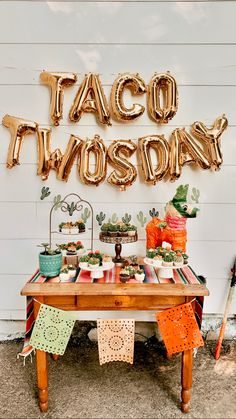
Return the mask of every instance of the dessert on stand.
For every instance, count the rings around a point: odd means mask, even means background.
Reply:
[[[92,279],[98,279],[103,277],[104,275],[104,271],[111,270],[114,266],[114,262],[113,262],[111,257],[107,255],[104,255],[98,250],[94,252],[89,252],[88,255],[84,256],[80,259],[79,267],[84,270],[89,271],[90,271],[90,275]]]
[[[126,223],[121,221],[116,223],[106,223],[102,224],[101,229],[99,236],[100,241],[111,244],[115,245],[115,256],[112,261],[117,265],[124,266],[125,260],[121,255],[122,249],[122,245],[135,242],[138,240],[137,229],[136,225],[131,225],[130,223]]]

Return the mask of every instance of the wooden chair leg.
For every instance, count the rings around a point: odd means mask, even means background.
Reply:
[[[182,398],[181,407],[182,412],[187,413],[189,412],[190,408],[191,389],[192,385],[192,377],[193,355],[193,350],[191,349],[192,350],[187,350],[182,353],[182,365],[181,382],[182,386],[181,397]]]
[[[48,370],[47,357],[47,353],[43,351],[37,350],[36,351],[36,363],[37,379],[39,394],[39,406],[41,411],[43,412],[47,412],[48,408]]]

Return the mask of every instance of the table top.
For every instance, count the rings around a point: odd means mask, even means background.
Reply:
[[[209,292],[205,284],[198,283],[187,284],[179,283],[111,283],[83,283],[79,282],[67,283],[51,283],[43,282],[45,283],[27,282],[21,291],[21,295],[28,296],[79,296],[77,295],[86,296],[121,296],[208,296]],[[144,257],[138,257],[138,263],[143,264]]]

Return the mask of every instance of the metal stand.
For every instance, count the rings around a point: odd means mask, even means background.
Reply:
[[[59,208],[63,213],[68,212],[68,216],[72,216],[75,211],[82,212],[88,206],[91,211],[91,218],[90,227],[88,227],[88,230],[91,231],[90,238],[90,246],[89,250],[93,251],[93,238],[94,214],[93,209],[91,205],[88,201],[82,199],[78,194],[74,193],[71,193],[67,195],[60,201],[55,203],[51,208],[49,218],[49,240],[50,248],[52,245],[52,234],[65,234],[58,231],[52,231],[52,219],[53,211],[55,207]],[[76,201],[68,201],[69,196],[70,197],[76,197]],[[83,234],[78,232],[78,233],[74,235],[78,235]],[[71,233],[70,236],[72,235]]]

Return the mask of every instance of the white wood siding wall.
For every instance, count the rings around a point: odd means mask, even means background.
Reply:
[[[49,90],[39,83],[39,74],[43,69],[55,71],[71,71],[79,74],[78,84],[82,81],[84,74],[89,71],[99,73],[107,95],[118,72],[139,72],[147,84],[154,73],[169,70],[179,83],[179,109],[175,118],[166,126],[159,127],[149,119],[147,112],[133,124],[120,124],[113,121],[113,126],[103,128],[97,125],[94,115],[84,115],[79,123],[73,124],[68,121],[68,112],[78,87],[74,86],[65,92],[64,117],[59,128],[53,128],[52,139],[53,147],[64,149],[71,133],[84,138],[99,133],[107,144],[114,139],[135,139],[143,135],[162,133],[168,136],[175,127],[188,126],[198,119],[210,125],[216,117],[225,112],[229,120],[229,127],[222,140],[224,163],[219,173],[184,168],[182,178],[177,183],[161,182],[153,188],[145,185],[140,177],[127,192],[121,193],[106,183],[94,189],[80,183],[75,166],[67,184],[57,181],[53,171],[45,184],[36,175],[37,154],[35,137],[27,137],[23,146],[20,166],[9,170],[5,167],[9,136],[7,129],[0,127],[0,319],[24,319],[25,300],[19,294],[22,286],[37,265],[38,243],[48,239],[48,213],[51,200],[39,201],[42,186],[50,186],[51,197],[75,191],[90,201],[96,212],[103,210],[110,215],[115,211],[121,216],[126,210],[135,216],[140,209],[146,214],[153,206],[162,210],[164,205],[172,196],[178,184],[187,182],[201,190],[199,219],[188,221],[188,252],[195,270],[206,276],[211,294],[206,300],[205,311],[209,313],[221,313],[226,295],[228,273],[236,252],[236,35],[236,3],[228,1],[187,1],[183,2],[165,1],[56,2],[32,1],[0,1],[0,119],[5,113],[36,121],[45,126],[50,125],[49,114]],[[124,253],[145,253],[145,231],[139,227],[139,244],[124,246]],[[99,231],[95,228],[96,245],[107,251],[111,250],[110,246],[101,245],[97,239]],[[145,104],[145,97],[138,100]]]

